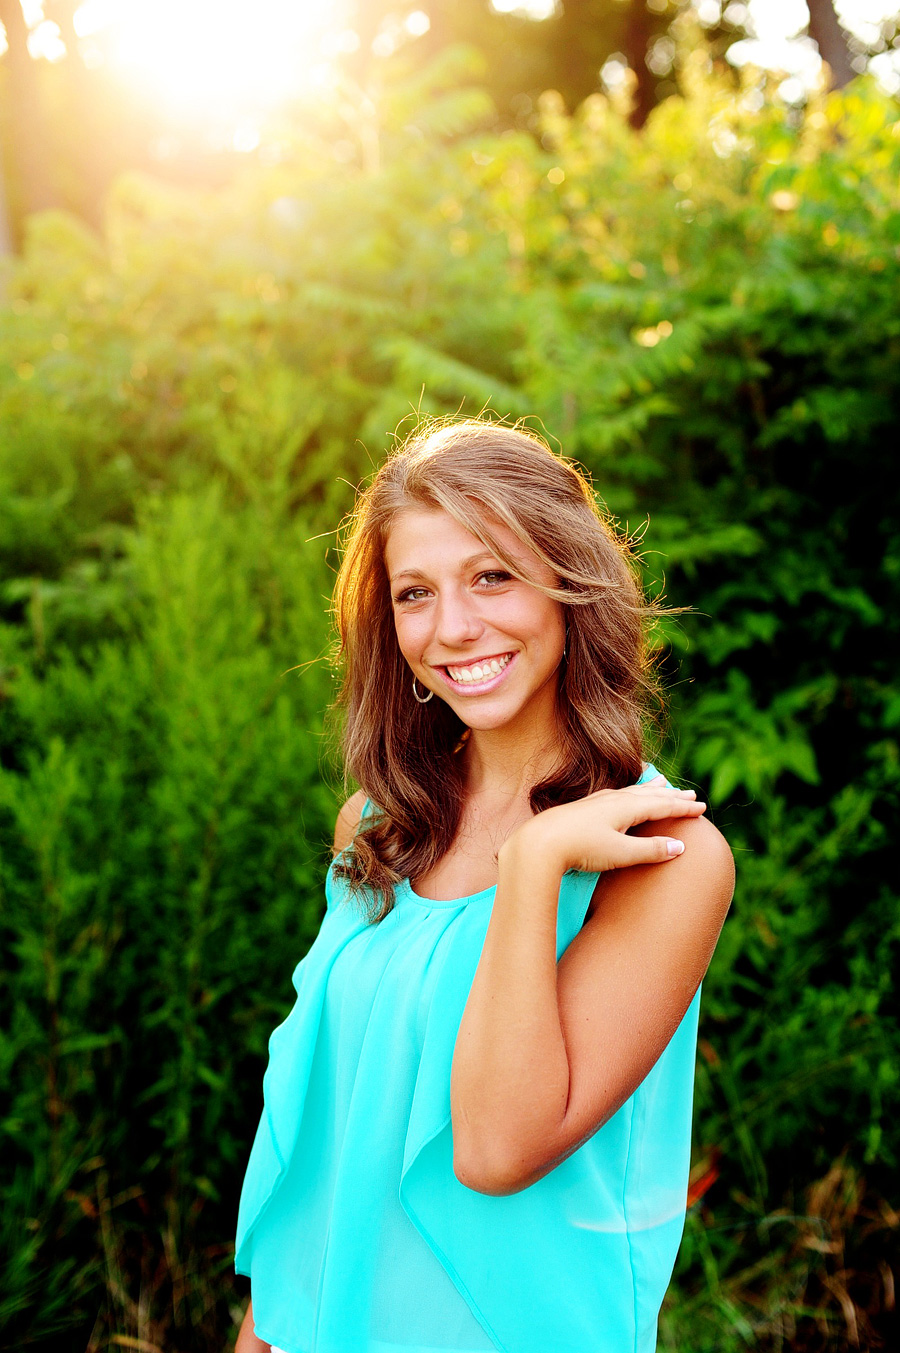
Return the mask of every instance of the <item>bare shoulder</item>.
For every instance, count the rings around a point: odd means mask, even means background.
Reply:
[[[717,867],[727,867],[733,871],[733,856],[726,838],[705,814],[695,818],[674,818],[656,822],[643,823],[633,829],[634,834],[649,835],[663,834],[677,837],[685,841],[685,856],[689,847],[694,866]]]
[[[725,837],[713,823],[704,816],[696,818],[673,818],[643,823],[631,829],[630,834],[646,836],[664,835],[682,840],[686,846],[682,855],[662,865],[642,865],[606,873],[598,882],[589,908],[592,915],[600,905],[613,904],[615,898],[621,897],[623,903],[633,902],[638,891],[651,903],[654,896],[662,900],[668,896],[684,912],[704,912],[712,923],[722,923],[729,909],[735,886],[735,867],[731,849]]]
[[[337,817],[334,836],[334,849],[337,854],[346,848],[352,841],[358,828],[362,811],[367,797],[364,790],[359,790],[350,797],[342,806]]]

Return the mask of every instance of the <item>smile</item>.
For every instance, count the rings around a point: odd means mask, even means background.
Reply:
[[[467,665],[446,665],[438,669],[451,688],[467,694],[473,694],[492,689],[501,682],[507,669],[515,657],[515,653],[509,652],[475,660]]]

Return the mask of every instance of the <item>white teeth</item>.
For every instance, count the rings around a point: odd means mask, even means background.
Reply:
[[[508,654],[499,658],[481,662],[470,667],[446,667],[451,679],[460,684],[483,681],[494,675],[499,674],[508,664],[512,655]]]

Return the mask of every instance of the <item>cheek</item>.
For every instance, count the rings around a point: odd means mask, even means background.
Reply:
[[[421,652],[427,640],[426,625],[423,617],[400,612],[395,614],[394,623],[397,640],[401,653],[407,660],[417,657]]]
[[[555,645],[557,640],[562,643],[565,632],[565,622],[560,608],[552,604],[542,605],[535,605],[532,598],[523,599],[518,598],[503,617],[503,623],[511,629],[542,639],[549,645]]]

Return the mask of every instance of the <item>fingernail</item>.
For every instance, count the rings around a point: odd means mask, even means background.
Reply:
[[[667,842],[667,853],[669,857],[673,857],[684,852],[684,843],[678,839],[669,839]]]

